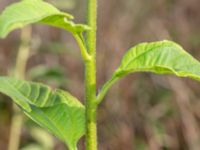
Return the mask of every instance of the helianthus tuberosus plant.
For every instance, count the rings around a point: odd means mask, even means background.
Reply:
[[[96,114],[98,106],[104,98],[107,92],[113,84],[123,77],[130,73],[139,72],[151,72],[159,74],[173,74],[180,77],[189,77],[196,80],[200,80],[200,63],[189,54],[179,45],[171,41],[166,40],[162,41],[147,43],[141,43],[129,49],[123,57],[119,66],[108,81],[103,85],[99,93],[96,92],[96,27],[97,5],[97,0],[87,0],[87,24],[77,24],[73,22],[73,16],[67,13],[62,12],[50,4],[41,0],[23,0],[7,7],[2,13],[0,17],[0,36],[3,38],[14,29],[21,28],[28,25],[37,23],[44,24],[60,28],[69,31],[76,41],[79,46],[85,67],[85,105],[79,102],[79,100],[66,91],[59,89],[52,90],[49,86],[39,83],[35,83],[8,77],[0,77],[0,91],[12,98],[15,103],[21,108],[26,115],[53,134],[66,144],[70,150],[77,150],[77,143],[84,134],[86,138],[86,150],[97,150],[97,135]],[[86,32],[86,37],[82,36]]]

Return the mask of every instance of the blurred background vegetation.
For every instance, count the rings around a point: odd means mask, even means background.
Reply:
[[[200,103],[199,99],[200,83],[187,79],[179,79],[173,76],[163,76],[146,73],[138,73],[130,75],[119,82],[110,90],[105,101],[100,106],[98,118],[99,127],[98,136],[100,150],[200,150]],[[127,49],[140,42],[160,40],[167,39],[176,41],[180,44],[196,58],[200,60],[200,0],[99,0],[98,9],[98,22],[97,79],[99,90],[102,85],[111,75],[114,70],[119,64],[120,59]],[[46,83],[52,86],[68,90],[83,101],[84,94],[84,84],[83,86],[84,73],[83,66],[78,48],[73,38],[67,33],[55,28],[38,25],[34,25],[31,43],[31,53],[28,62],[26,72],[26,79]],[[26,118],[25,124],[22,129],[20,150],[65,150],[64,145]],[[0,72],[1,76],[11,74],[15,65],[15,60],[20,43],[20,31],[18,30],[9,35],[6,39],[0,41]],[[10,124],[11,123],[12,109],[11,101],[6,96],[0,95],[0,150],[6,150],[8,145]],[[85,18],[86,0],[50,0],[48,1],[63,10],[71,13],[76,17],[76,22],[85,22]],[[13,0],[0,0],[0,9],[1,11],[9,4],[17,1]],[[83,139],[79,144],[80,150],[84,149]]]

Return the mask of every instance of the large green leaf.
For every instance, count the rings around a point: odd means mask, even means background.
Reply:
[[[21,1],[13,4],[7,7],[2,13],[0,17],[0,37],[4,37],[10,32],[15,29],[24,27],[25,26],[29,24],[35,23],[39,23],[46,24],[57,27],[62,28],[69,31],[73,33],[79,33],[89,29],[90,28],[86,25],[80,24],[75,24],[70,20],[74,18],[71,15],[60,11],[56,8],[50,4],[41,0],[23,0]]]
[[[143,43],[138,45],[130,49],[125,55],[122,60],[120,67],[116,71],[114,76],[123,76],[129,73],[134,72],[143,71],[147,71],[156,73],[161,74],[174,74],[181,77],[189,77],[195,79],[200,80],[200,63],[189,54],[185,51],[184,51],[182,47],[175,43],[170,41],[159,41],[161,42]]]
[[[7,77],[0,77],[0,92],[4,93],[13,99],[15,103],[19,105],[27,115],[37,123],[48,130],[67,144],[71,150],[76,150],[76,145],[81,136],[85,134],[85,109],[83,105],[74,97],[68,93],[64,91],[56,89],[57,90],[52,90],[47,86],[37,83],[29,82]]]
[[[98,97],[98,102],[100,102],[103,98],[107,91],[115,81],[116,81],[120,78],[130,73],[137,72],[151,72],[159,74],[173,74],[180,77],[189,77],[198,80],[200,80],[200,63],[189,54],[185,51],[184,51],[182,47],[175,43],[170,41],[163,41],[149,43],[145,43],[139,44],[129,50],[128,51],[124,56],[119,67],[114,73],[112,77],[103,87]]]

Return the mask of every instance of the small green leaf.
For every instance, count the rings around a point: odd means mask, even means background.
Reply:
[[[170,41],[159,41],[161,42],[143,43],[138,45],[132,48],[127,52],[123,58],[120,66],[115,73],[114,76],[123,76],[129,73],[134,72],[138,72],[142,71],[147,72],[151,72],[159,74],[173,74],[180,77],[189,77],[195,79],[200,80],[200,63],[189,54],[185,51],[184,51],[182,47],[175,43]]]
[[[165,41],[167,40],[163,41],[149,43],[145,43],[139,44],[129,50],[124,56],[119,67],[114,73],[111,79],[108,81],[106,83],[102,88],[102,89],[97,98],[97,103],[100,103],[109,89],[117,80],[126,75],[130,73],[137,72],[151,72],[159,74],[173,74],[180,77],[189,77],[200,81],[200,62],[195,59],[189,54],[185,51],[184,51],[182,47],[175,43],[171,41]]]
[[[76,149],[76,145],[81,136],[83,136],[85,132],[85,109],[83,105],[74,97],[68,93],[64,91],[60,90],[52,90],[47,86],[41,84],[30,82],[19,80],[13,78],[5,77],[0,77],[0,91],[13,99],[15,103],[17,103],[30,118],[43,127],[47,129],[56,136],[66,143],[72,150]]]
[[[5,36],[6,38],[7,34],[15,29],[24,27],[25,26],[34,23],[40,23],[62,28],[69,31],[73,33],[79,33],[89,29],[90,28],[86,25],[80,24],[75,24],[70,20],[74,18],[71,15],[60,11],[56,8],[50,4],[41,0],[22,0],[21,2],[15,3],[7,7],[3,12],[0,17],[0,37],[4,38]]]

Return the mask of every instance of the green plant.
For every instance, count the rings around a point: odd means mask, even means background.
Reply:
[[[77,99],[67,92],[59,89],[52,90],[51,88],[45,85],[16,79],[8,77],[0,77],[0,91],[13,99],[13,100],[24,112],[28,116],[37,123],[51,132],[61,140],[64,141],[70,150],[76,150],[78,140],[84,135],[86,135],[86,150],[97,150],[96,120],[96,113],[98,105],[101,103],[110,87],[118,80],[130,73],[139,72],[151,72],[159,74],[173,74],[180,77],[189,77],[200,81],[200,63],[189,54],[179,45],[171,41],[162,41],[139,44],[129,50],[122,59],[121,63],[117,70],[113,74],[111,79],[106,82],[98,94],[96,92],[96,24],[97,4],[97,0],[88,0],[87,5],[88,3],[87,25],[81,24],[76,24],[72,21],[73,17],[69,14],[60,11],[51,5],[41,0],[22,0],[22,1],[14,4],[6,8],[0,17],[0,36],[5,37],[10,32],[15,29],[20,28],[33,23],[39,23],[53,26],[64,29],[70,32],[76,40],[79,46],[85,67],[85,106],[78,101]],[[86,33],[86,37],[82,34]]]

